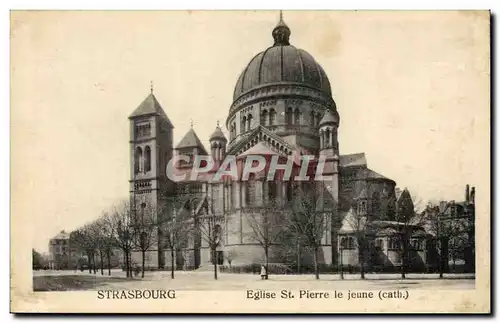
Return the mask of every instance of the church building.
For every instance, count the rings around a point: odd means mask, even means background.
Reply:
[[[218,123],[209,139],[210,147],[204,146],[192,127],[174,147],[173,125],[152,91],[130,116],[130,158],[131,162],[130,185],[131,201],[145,212],[153,206],[157,209],[163,208],[174,198],[189,196],[189,203],[182,206],[183,212],[189,212],[193,220],[189,223],[195,227],[174,253],[176,268],[194,269],[215,264],[235,266],[264,263],[264,249],[252,236],[252,228],[249,222],[269,200],[292,201],[300,191],[289,182],[256,177],[249,180],[205,180],[173,182],[167,176],[166,169],[170,160],[177,155],[191,156],[210,155],[219,167],[226,156],[235,156],[239,164],[249,155],[288,157],[310,155],[325,158],[323,174],[330,176],[327,182],[320,182],[322,198],[317,200],[327,205],[326,220],[328,224],[322,236],[318,262],[334,268],[339,264],[342,248],[343,264],[359,265],[360,257],[352,255],[355,243],[350,239],[346,220],[353,212],[373,221],[382,221],[389,227],[394,220],[398,202],[395,190],[396,182],[369,168],[365,153],[342,155],[339,143],[338,132],[340,117],[327,74],[310,53],[291,44],[291,30],[281,17],[269,36],[270,46],[257,53],[243,69],[234,87],[233,98],[225,123],[229,135],[227,139]],[[147,251],[146,264],[153,268],[168,268],[171,262],[171,252],[167,249],[165,231],[158,227],[156,244]],[[291,261],[280,246],[271,246],[268,262],[285,264]],[[208,232],[218,239],[214,253],[210,249],[212,240],[204,238],[203,232]],[[189,170],[193,165],[193,159],[178,165],[182,169]],[[135,253],[133,261],[140,263],[141,253]],[[312,258],[304,254],[304,262],[310,262]],[[349,250],[344,258],[344,248]]]

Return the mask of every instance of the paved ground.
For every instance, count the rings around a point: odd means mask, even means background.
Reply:
[[[170,279],[170,272],[147,272],[144,278],[127,279],[121,270],[112,270],[112,277],[108,276],[108,271],[103,277],[99,272],[95,275],[87,272],[63,271],[35,271],[33,275],[34,289],[39,291],[48,290],[84,290],[111,289],[115,290],[126,289],[163,289],[186,290],[230,290],[263,289],[271,290],[292,289],[326,290],[341,289],[409,289],[438,290],[474,289],[475,285],[474,276],[469,274],[445,274],[445,279],[439,279],[437,274],[408,274],[406,280],[401,280],[399,274],[366,274],[366,280],[360,280],[359,274],[345,275],[345,279],[341,280],[339,275],[320,275],[320,280],[316,280],[313,275],[273,275],[267,280],[261,280],[259,275],[219,273],[218,280],[214,280],[213,273],[208,271],[204,272],[195,271],[189,272],[179,271],[175,272],[175,279]]]

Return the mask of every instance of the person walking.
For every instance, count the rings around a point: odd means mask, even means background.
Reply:
[[[261,265],[261,269],[260,274],[262,280],[267,279],[267,271],[264,265]]]

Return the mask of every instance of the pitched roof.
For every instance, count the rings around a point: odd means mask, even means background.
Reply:
[[[57,235],[52,238],[52,239],[61,240],[65,240],[70,238],[70,234],[66,232],[63,229],[62,231],[57,234]]]
[[[193,128],[191,128],[184,136],[178,144],[177,143],[176,149],[185,148],[189,148],[200,147],[204,148],[203,143],[202,145],[201,141],[195,132]]]
[[[328,110],[325,111],[324,115],[319,124],[320,126],[326,124],[337,123],[333,114]]]
[[[210,141],[217,139],[222,139],[226,141],[228,141],[227,140],[222,131],[219,125],[218,124],[215,130],[209,138]]]
[[[380,174],[372,170],[367,168],[367,169],[363,171],[363,176],[368,179],[376,179],[391,180],[391,181],[393,180]]]
[[[172,124],[160,104],[156,98],[153,93],[150,93],[134,111],[129,118],[133,118],[135,117],[153,114],[154,115],[161,115],[172,127]]]
[[[410,193],[408,189],[406,188],[404,188],[404,189],[401,193],[397,200],[397,204],[404,203],[406,199],[406,201],[411,201],[412,203],[412,198]]]
[[[260,132],[273,140],[286,148],[292,152],[294,147],[287,142],[281,137],[270,131],[264,127],[259,125],[252,131],[251,131],[249,135],[242,139],[233,146],[232,145],[227,154],[232,155],[238,154],[238,152],[242,153],[241,150],[245,145],[259,134]]]
[[[263,142],[258,142],[257,144],[253,146],[249,149],[238,156],[238,157],[242,157],[250,155],[280,155],[269,147]]]
[[[355,153],[357,154],[342,155],[339,157],[339,161],[340,167],[364,166],[368,165],[367,164],[365,153]]]
[[[358,194],[357,199],[368,199],[368,194],[366,188],[363,188],[359,195]]]

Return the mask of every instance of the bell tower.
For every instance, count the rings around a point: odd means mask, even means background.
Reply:
[[[166,167],[173,154],[173,126],[153,93],[153,88],[151,85],[151,92],[129,117],[130,123],[130,203],[132,211],[136,218],[157,221],[156,217],[163,206],[164,199],[173,191],[173,183],[166,177]],[[159,239],[151,239],[160,242],[149,248],[147,259],[147,266],[161,268],[164,264],[161,232],[155,232]]]
[[[338,113],[333,113],[329,110],[325,110],[323,117],[319,123],[320,150],[319,152],[320,158],[324,158],[325,165],[323,171],[323,176],[330,178],[323,183],[325,189],[323,194],[330,194],[332,202],[330,224],[330,240],[332,248],[332,264],[336,266],[338,257],[337,238],[337,233],[340,228],[342,219],[341,219],[338,211],[339,195],[339,148],[337,134],[339,119]]]

